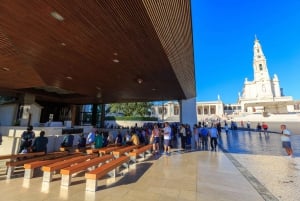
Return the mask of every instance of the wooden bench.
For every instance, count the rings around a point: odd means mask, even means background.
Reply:
[[[25,163],[24,166],[25,172],[24,177],[25,179],[29,179],[33,178],[34,172],[34,170],[43,166],[47,166],[46,165],[55,163],[61,161],[69,159],[80,156],[79,153],[77,153],[69,155],[68,152],[65,152],[66,154],[54,159],[51,159],[41,160]]]
[[[130,160],[136,163],[136,160],[138,156],[142,157],[144,160],[145,158],[146,153],[151,153],[151,152],[153,145],[151,144],[147,144],[149,145],[145,145],[137,149],[135,149],[131,152],[129,152]]]
[[[89,168],[101,165],[101,164],[113,159],[113,155],[105,155],[105,156],[93,158],[93,159],[79,163],[75,165],[65,168],[61,169],[60,173],[62,174],[61,186],[65,187],[69,187],[71,183],[72,174],[87,170]]]
[[[68,153],[65,152],[52,152],[54,153],[43,154],[45,155],[33,157],[24,159],[23,160],[13,161],[6,162],[7,170],[7,177],[9,180],[14,173],[15,168],[19,166],[24,166],[24,164],[29,163],[35,161],[44,160],[59,157]]]
[[[95,149],[86,149],[86,153],[89,154],[96,154],[97,153],[98,154],[100,149],[102,148],[96,149],[98,148],[93,148]]]
[[[70,159],[61,161],[51,164],[44,166],[42,166],[43,176],[43,182],[50,182],[52,181],[52,177],[54,172],[59,170],[70,166],[78,163],[81,162],[85,161],[92,158],[97,157],[98,156],[92,155],[87,155],[85,156],[80,156],[74,157]]]
[[[25,158],[28,158],[38,156],[45,155],[45,152],[32,152],[30,153],[18,154],[2,155],[0,156],[0,160],[11,159],[9,160],[14,160],[16,159],[21,160]]]
[[[127,146],[123,148],[113,151],[113,154],[115,158],[121,157],[120,156],[125,154],[125,155],[134,150],[135,149],[139,148],[139,146],[137,145],[130,145],[132,146]]]
[[[59,150],[62,151],[74,152],[75,148],[73,147],[60,147]]]
[[[115,146],[111,146],[109,147],[104,147],[104,148],[99,150],[100,157],[101,156],[106,154],[110,154],[114,151],[125,147],[120,146],[122,147]]]
[[[89,151],[91,148],[91,146],[90,145],[86,145],[85,147],[76,148],[75,151],[76,153],[83,152],[81,153],[86,153],[88,149]]]
[[[110,174],[110,176],[115,177],[117,173],[117,168],[125,164],[128,169],[128,163],[130,159],[129,156],[122,156],[109,162],[87,173],[85,173],[86,183],[86,191],[90,191],[95,192],[97,189],[97,183],[100,178],[108,174]]]

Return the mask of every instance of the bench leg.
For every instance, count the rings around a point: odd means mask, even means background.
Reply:
[[[71,177],[73,176],[69,175],[62,175],[61,182],[61,186],[65,187],[69,187],[71,183]]]
[[[109,176],[115,178],[117,173],[117,169],[118,167],[114,169],[108,173]]]
[[[130,160],[134,162],[135,164],[136,162],[136,156],[130,156]]]
[[[24,179],[25,177],[25,179],[29,179],[33,178],[34,170],[35,169],[25,169]]]
[[[86,191],[95,192],[96,192],[97,188],[97,181],[99,180],[95,179],[87,179],[86,182]]]
[[[7,169],[7,179],[10,179],[12,176],[14,172],[15,167],[13,166],[9,166]]]
[[[145,157],[145,152],[142,153],[138,155],[142,158],[143,158],[144,161]]]
[[[52,181],[52,177],[53,173],[51,172],[44,172],[43,175],[43,182],[51,182]]]

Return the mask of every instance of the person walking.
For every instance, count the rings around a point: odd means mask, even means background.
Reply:
[[[290,138],[291,136],[291,132],[288,130],[286,125],[284,124],[283,123],[280,127],[281,131],[281,135],[282,147],[283,147],[290,158],[293,158],[293,150],[291,146],[291,142]]]
[[[216,125],[212,125],[214,126],[209,130],[210,141],[211,147],[211,151],[216,151],[217,143],[218,133],[218,129],[217,131]]]

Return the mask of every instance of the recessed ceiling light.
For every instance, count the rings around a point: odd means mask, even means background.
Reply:
[[[144,79],[138,78],[137,80],[138,84],[142,84],[143,80]]]
[[[10,69],[6,67],[3,67],[2,70],[5,71],[10,71]]]
[[[63,43],[62,41],[61,46],[66,46],[66,43]]]
[[[157,89],[156,88],[152,88],[152,91],[156,91]]]
[[[115,63],[119,63],[120,61],[117,59],[116,59],[111,60]]]
[[[54,11],[50,13],[52,17],[59,21],[63,21],[64,19],[60,14]]]
[[[70,80],[74,79],[70,76],[67,76],[66,79]]]
[[[114,53],[112,54],[116,56],[119,54],[116,52]]]

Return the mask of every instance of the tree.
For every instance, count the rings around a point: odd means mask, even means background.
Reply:
[[[146,116],[150,115],[151,108],[153,105],[153,103],[151,102],[132,102],[130,103],[118,103],[110,104],[110,112],[115,113],[122,113],[126,116]]]

